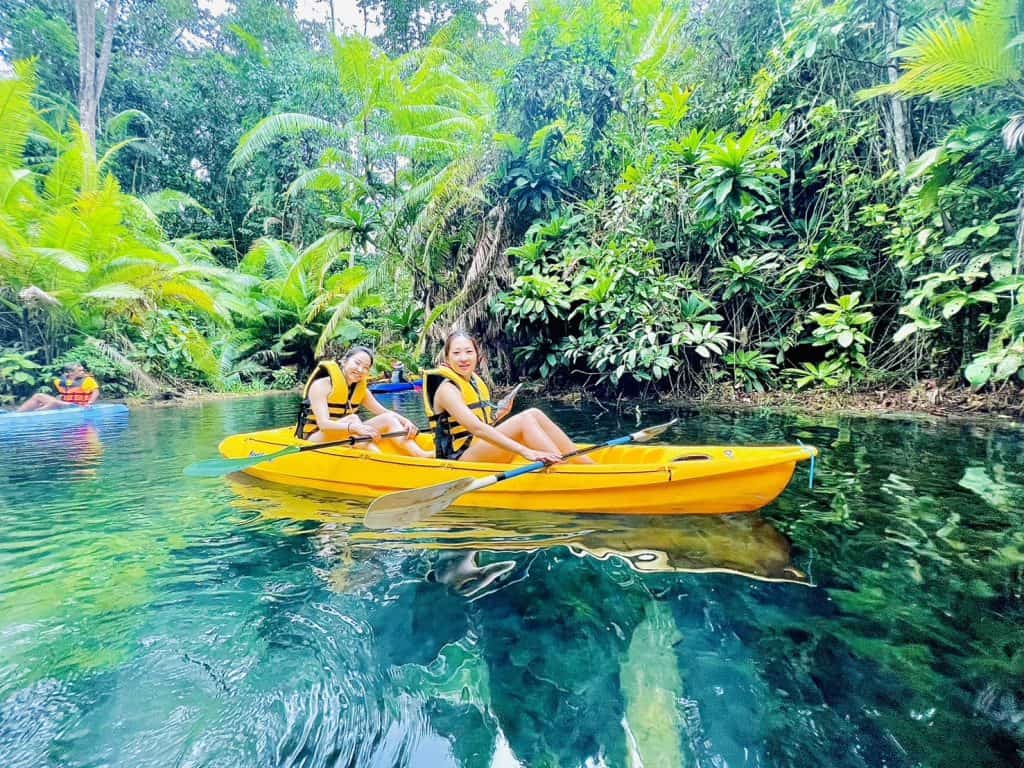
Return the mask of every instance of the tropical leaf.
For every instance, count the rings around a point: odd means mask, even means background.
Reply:
[[[1015,0],[977,0],[972,7],[968,21],[950,17],[943,17],[915,28],[907,34],[904,47],[894,52],[902,61],[902,74],[895,82],[881,85],[860,92],[857,97],[865,99],[885,94],[912,96],[926,95],[936,99],[949,99],[971,90],[1007,85],[1022,79],[1020,63],[1011,43],[1017,14]]]
[[[351,317],[354,310],[358,307],[359,301],[371,293],[378,292],[385,287],[394,283],[397,266],[397,261],[390,259],[380,259],[367,274],[364,280],[350,290],[334,308],[329,318],[323,327],[316,344],[315,356],[322,356],[328,343],[334,339],[340,326]]]
[[[123,352],[107,341],[93,337],[86,337],[85,342],[93,347],[101,354],[128,371],[136,388],[149,394],[157,394],[167,388],[143,370],[139,364],[126,356]]]
[[[1002,130],[1002,136],[1005,146],[1009,151],[1014,152],[1024,147],[1024,113],[1019,113],[1012,116],[1005,125]]]
[[[270,62],[265,49],[261,41],[238,24],[236,23],[230,23],[226,25],[225,29],[233,34],[243,45],[250,53],[257,57],[260,62],[265,66],[269,66]]]
[[[228,171],[232,172],[252,161],[256,155],[272,146],[282,138],[297,136],[310,132],[322,134],[343,142],[346,138],[346,133],[331,122],[315,116],[298,113],[282,113],[264,118],[242,136],[228,165]]]
[[[327,192],[350,190],[360,193],[365,192],[366,188],[364,180],[347,170],[336,165],[330,165],[308,169],[298,174],[286,191],[286,195],[295,196],[304,191]]]
[[[147,125],[153,121],[148,114],[138,109],[126,109],[109,118],[104,121],[104,134],[109,137],[121,137],[125,136],[132,123],[136,120]]]
[[[14,76],[0,77],[0,124],[3,128],[0,132],[0,168],[13,170],[20,165],[23,152],[33,123],[34,113],[30,100],[36,81],[34,65],[30,62],[20,61],[14,64]]]
[[[86,298],[100,299],[110,301],[142,301],[146,299],[146,293],[142,290],[134,286],[124,283],[111,283],[91,290],[84,294]]]
[[[188,194],[174,190],[160,190],[160,191],[147,194],[141,197],[142,202],[157,216],[170,213],[180,214],[189,208],[197,209],[207,215],[212,216],[212,212]]]

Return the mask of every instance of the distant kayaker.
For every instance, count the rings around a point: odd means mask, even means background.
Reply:
[[[404,416],[383,407],[368,390],[367,382],[373,362],[373,353],[365,347],[357,346],[348,350],[340,361],[326,360],[320,362],[307,380],[299,413],[296,436],[314,442],[342,440],[348,436],[369,437],[375,442],[381,439],[381,433],[405,431],[405,437],[390,439],[394,446],[403,454],[424,458],[430,457],[430,453],[419,447],[413,439],[418,433],[417,425]],[[375,415],[364,422],[358,415],[361,406]],[[370,445],[370,450],[379,450],[369,442],[356,445]]]
[[[430,423],[434,428],[436,457],[440,458],[479,462],[510,462],[516,454],[530,461],[559,462],[562,454],[573,452],[577,448],[570,438],[542,411],[532,408],[500,421],[511,409],[514,402],[510,401],[497,413],[487,385],[476,372],[481,356],[477,341],[465,332],[455,331],[445,341],[442,366],[424,372],[423,402]],[[586,456],[572,459],[579,463],[594,463]]]
[[[63,376],[54,379],[53,384],[59,394],[57,397],[44,393],[36,393],[18,408],[18,412],[79,407],[89,408],[98,400],[100,393],[99,385],[96,380],[86,369],[84,364],[76,362],[65,366]]]

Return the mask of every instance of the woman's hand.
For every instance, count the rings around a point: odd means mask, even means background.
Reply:
[[[373,440],[376,441],[380,439],[380,432],[373,427],[360,421],[356,420],[349,426],[349,431],[352,435],[362,437],[369,437]]]
[[[406,431],[406,437],[410,439],[414,438],[418,433],[418,428],[414,422],[402,415],[396,413],[396,415],[400,424]]]
[[[502,420],[512,410],[514,403],[514,397],[506,401],[503,399],[499,404],[494,414],[494,421],[497,422]]]
[[[514,386],[496,405],[494,415],[494,422],[500,421],[511,412],[515,399],[517,393],[522,386],[521,383]]]
[[[547,465],[559,463],[563,461],[561,455],[555,452],[533,450],[528,448],[520,454],[530,462],[540,461]]]

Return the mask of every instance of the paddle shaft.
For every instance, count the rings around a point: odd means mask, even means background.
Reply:
[[[485,488],[502,481],[533,472],[548,466],[543,462],[538,461],[477,480],[462,493],[468,493]],[[627,444],[634,441],[640,433],[635,433],[584,448],[575,450],[561,456],[563,460],[586,454],[604,448]]]
[[[335,447],[345,445],[352,445],[358,442],[371,441],[373,438],[369,436],[354,436],[344,440],[334,441],[323,443],[317,443],[304,446],[298,448],[298,452],[317,450],[330,447]],[[406,435],[407,431],[397,431],[380,435],[380,439],[387,439],[401,437]],[[274,454],[267,454],[268,457]]]
[[[499,482],[539,470],[547,466],[544,462],[535,462],[475,480],[465,477],[432,486],[398,491],[380,497],[371,503],[364,518],[364,525],[369,528],[387,528],[414,523],[446,508],[462,495],[491,486]],[[673,421],[607,441],[601,444],[575,450],[562,456],[563,459],[585,454],[602,448],[626,444],[632,442],[645,442],[662,433],[674,424]]]
[[[185,468],[184,475],[191,477],[214,477],[237,471],[243,471],[253,466],[306,451],[314,451],[331,447],[355,445],[357,443],[372,440],[371,436],[353,436],[343,440],[312,444],[305,446],[289,446],[267,454],[246,456],[230,459],[223,458],[206,460],[192,464]],[[405,430],[382,434],[381,438],[397,438],[406,435]]]

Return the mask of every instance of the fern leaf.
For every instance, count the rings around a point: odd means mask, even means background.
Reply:
[[[261,120],[241,137],[228,165],[228,171],[232,172],[252,161],[256,155],[272,146],[280,139],[312,132],[332,136],[341,141],[345,141],[345,132],[329,121],[310,115],[298,113],[280,113]]]
[[[36,81],[34,65],[29,62],[18,61],[14,66],[14,77],[0,77],[0,124],[3,128],[0,132],[0,168],[14,169],[20,166],[25,146],[36,114],[30,100]]]
[[[906,36],[904,46],[894,53],[902,60],[902,74],[895,82],[860,91],[857,98],[864,99],[887,94],[910,96],[926,95],[934,99],[950,99],[972,90],[1008,85],[1021,79],[1021,71],[1011,39],[1016,21],[1015,0],[979,0],[973,5],[969,20],[944,17],[913,29]]]

